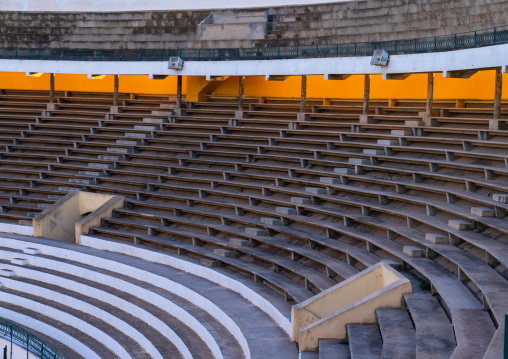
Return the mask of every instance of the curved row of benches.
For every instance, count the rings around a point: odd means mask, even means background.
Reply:
[[[424,127],[419,123],[406,125],[398,116],[378,115],[380,121],[399,121],[400,125],[341,123],[341,117],[301,122],[279,119],[266,126],[270,119],[229,120],[227,111],[210,118],[203,104],[204,111],[177,117],[171,123],[156,117],[131,114],[132,118],[86,119],[60,117],[42,116],[2,152],[2,198],[3,218],[22,219],[27,210],[36,211],[36,202],[49,195],[55,196],[73,188],[126,195],[126,206],[93,230],[96,235],[106,238],[124,238],[134,243],[169,248],[199,259],[207,266],[226,266],[247,274],[299,302],[382,259],[428,280],[451,320],[455,333],[457,357],[473,349],[465,319],[474,317],[483,334],[473,342],[476,353],[500,354],[504,314],[507,309],[506,294],[506,193],[506,134],[472,124],[463,129],[448,127]],[[56,127],[41,127],[45,122]],[[66,131],[63,137],[56,131]]]

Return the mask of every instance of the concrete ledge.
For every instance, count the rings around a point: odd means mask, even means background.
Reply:
[[[495,211],[492,209],[481,207],[472,207],[471,210],[471,214],[476,216],[483,217],[494,217],[495,215]]]

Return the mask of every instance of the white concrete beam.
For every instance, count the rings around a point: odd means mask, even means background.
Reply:
[[[370,66],[370,56],[358,57],[324,58],[270,60],[220,61],[186,61],[183,71],[169,70],[167,61],[153,62],[105,62],[71,61],[13,60],[0,60],[0,71],[26,73],[27,71],[48,73],[126,75],[148,75],[153,74],[164,75],[203,76],[219,78],[229,76],[286,76],[309,75],[338,74],[375,74],[388,75],[413,73],[446,72],[497,68],[501,67],[507,71],[508,59],[508,44],[445,52],[402,55],[392,55],[388,67]]]

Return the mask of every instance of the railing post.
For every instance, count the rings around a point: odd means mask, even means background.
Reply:
[[[100,50],[100,61],[102,61],[102,50]]]
[[[18,50],[16,47],[16,59],[18,59]]]
[[[27,359],[29,359],[29,335],[27,332],[27,338],[26,336],[27,340],[26,348],[27,352]]]
[[[454,49],[457,49],[457,34],[455,34],[454,37]]]
[[[414,42],[414,53],[416,53],[417,40],[415,37]]]
[[[338,58],[339,54],[339,45],[337,42],[336,47],[336,55]]]
[[[278,53],[277,57],[280,58],[280,45],[278,48]]]
[[[475,30],[474,35],[474,45],[476,48],[477,42],[477,33]]]
[[[434,51],[436,51],[437,47],[437,38],[435,35],[434,40]]]
[[[355,56],[357,56],[357,44],[355,41]]]
[[[394,50],[395,55],[397,52],[397,42],[395,39]]]
[[[299,56],[299,45],[297,45],[297,59]]]
[[[10,326],[10,359],[12,359],[12,355],[13,349],[12,350],[13,338],[13,334],[12,323]]]
[[[496,44],[496,39],[497,31],[496,33],[497,28],[494,28],[493,41],[494,44]]]

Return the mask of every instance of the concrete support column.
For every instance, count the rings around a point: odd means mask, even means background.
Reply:
[[[306,103],[307,77],[306,75],[302,75],[301,78],[301,94],[300,109],[300,113],[304,113],[306,108]]]
[[[499,120],[501,116],[501,109],[502,87],[502,73],[501,68],[497,68],[495,74],[495,87],[494,104],[493,119],[495,120]]]
[[[363,115],[367,115],[369,110],[369,106],[370,88],[370,76],[369,74],[365,74],[364,77],[364,91],[363,108],[362,113]]]
[[[434,74],[432,73],[428,73],[427,84],[427,93],[426,106],[426,110],[425,115],[430,117],[431,115],[432,117],[433,98],[434,88]]]
[[[118,106],[118,102],[119,84],[119,75],[114,75],[114,101],[113,106]]]
[[[239,76],[239,85],[238,104],[238,111],[243,111],[243,103],[244,93],[245,77],[243,76]]]
[[[54,103],[55,82],[55,75],[54,73],[50,73],[50,84],[49,99],[49,103]]]
[[[183,76],[179,75],[177,77],[177,93],[176,104],[176,108],[181,108],[182,89],[182,77]]]

